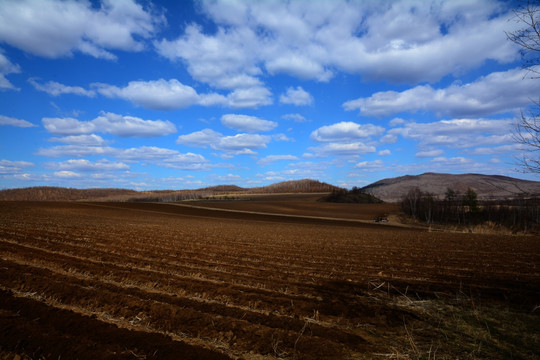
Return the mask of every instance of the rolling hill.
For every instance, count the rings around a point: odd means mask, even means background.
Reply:
[[[448,188],[450,188],[462,194],[466,192],[469,187],[477,193],[479,199],[491,199],[514,198],[524,193],[540,195],[540,182],[523,180],[504,176],[494,175],[470,174],[461,174],[457,175],[440,173],[426,173],[413,176],[409,175],[400,177],[383,179],[362,188],[366,192],[386,202],[399,202],[408,191],[416,187],[422,191],[431,193],[441,198],[443,197]]]
[[[308,193],[331,192],[340,188],[323,182],[307,179],[288,181],[281,182],[262,187],[250,188],[242,188],[235,185],[221,185],[191,190],[169,190],[139,191],[124,189],[79,189],[56,187],[34,187],[0,190],[0,201],[79,201],[83,200],[92,201],[176,201],[232,194],[265,194],[288,193]]]

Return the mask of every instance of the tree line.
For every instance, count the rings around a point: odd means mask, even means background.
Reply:
[[[412,188],[403,198],[401,204],[402,209],[406,214],[415,219],[429,224],[436,223],[440,224],[469,226],[489,223],[490,224],[503,226],[516,231],[540,231],[540,198],[534,195],[524,194],[518,194],[515,198],[498,200],[479,200],[476,192],[470,188],[463,194],[448,188],[442,199],[431,193],[422,191],[418,188]]]

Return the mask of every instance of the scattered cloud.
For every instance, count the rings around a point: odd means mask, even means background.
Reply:
[[[198,94],[195,89],[174,79],[167,80],[163,79],[152,81],[130,81],[127,86],[123,87],[100,83],[95,83],[91,85],[102,95],[111,98],[119,98],[130,102],[136,105],[155,110],[175,110],[189,107],[194,105],[207,106],[221,106],[233,108],[255,108],[272,104],[272,94],[265,86],[255,86],[237,89],[225,95],[213,92],[204,94]]]
[[[74,52],[84,53],[93,57],[111,60],[116,60],[116,56],[108,50],[140,51],[145,48],[144,39],[148,39],[153,36],[164,19],[161,15],[155,14],[132,0],[118,1],[105,1],[97,8],[89,2],[45,0],[38,1],[26,0],[8,0],[0,2],[0,41],[32,54],[48,58],[56,58],[68,56],[72,56]]]
[[[94,132],[109,133],[121,137],[153,137],[169,135],[177,131],[175,125],[169,121],[155,120],[145,120],[135,117],[102,112],[102,115],[90,121],[82,121],[72,118],[43,118],[42,122],[46,130],[52,134],[66,136],[73,136],[90,134]]]
[[[445,151],[438,149],[434,149],[436,150],[431,150],[421,151],[417,152],[415,156],[419,158],[430,158],[437,157],[443,154],[444,152]]]
[[[309,147],[308,149],[316,154],[317,157],[325,157],[337,155],[338,156],[353,156],[362,154],[373,153],[377,150],[374,146],[368,145],[362,142],[353,142],[351,143],[329,143],[316,147]]]
[[[32,123],[25,120],[0,115],[0,126],[4,125],[5,126],[26,127],[35,127],[38,125],[32,124]]]
[[[417,123],[415,122],[407,123],[402,127],[389,130],[390,135],[400,135],[405,138],[416,140],[423,147],[428,147],[447,146],[457,148],[464,148],[478,146],[484,144],[496,145],[511,141],[511,130],[514,120],[510,119],[497,120],[491,119],[455,119],[451,120],[444,120],[428,123]]]
[[[24,161],[12,161],[4,159],[0,160],[0,175],[13,175],[22,173],[23,170],[30,167],[34,167],[34,164],[30,162]]]
[[[230,155],[252,155],[256,154],[255,149],[259,149],[266,148],[267,144],[272,140],[271,136],[255,134],[249,134],[243,133],[232,136],[225,136],[210,129],[206,129],[189,134],[181,135],[177,138],[177,143],[182,145],[206,148],[210,148],[214,150],[221,151]]]
[[[263,166],[279,161],[292,161],[299,160],[297,156],[291,155],[269,155],[259,160],[258,163],[259,165]]]
[[[7,57],[3,54],[0,48],[0,90],[20,90],[14,86],[5,76],[9,74],[16,73],[21,73],[20,67],[16,64],[11,63]]]
[[[50,138],[49,141],[56,142],[79,145],[101,146],[107,143],[103,138],[98,135],[91,134],[89,135],[74,135],[59,137]]]
[[[280,96],[280,103],[286,104],[290,104],[298,106],[312,105],[314,101],[312,96],[301,87],[299,85],[296,89],[291,87],[287,89],[286,93]]]
[[[308,121],[303,115],[296,113],[292,113],[294,114],[286,114],[282,116],[282,119],[288,120],[292,120],[297,123],[309,122]]]
[[[65,170],[61,170],[63,171],[58,171],[53,173],[54,176],[60,178],[65,178],[69,179],[74,178],[80,178],[84,175],[73,171]]]
[[[126,87],[119,87],[111,85],[97,83],[93,85],[101,95],[112,98],[120,98],[131,102],[137,105],[156,110],[170,110],[184,108],[196,104],[199,100],[199,95],[192,87],[185,85],[174,79],[168,80],[161,79],[154,81],[130,81]]]
[[[384,162],[381,160],[376,160],[374,161],[365,161],[357,163],[354,167],[355,168],[364,170],[369,171],[379,170],[384,167]]]
[[[77,86],[67,86],[57,82],[51,81],[44,84],[39,83],[36,78],[31,78],[27,80],[36,90],[40,91],[45,92],[53,96],[58,96],[64,94],[72,94],[82,96],[91,97],[95,97],[96,93],[94,90],[87,90],[81,87]]]
[[[221,117],[221,123],[227,127],[233,129],[240,131],[251,132],[263,132],[272,130],[279,125],[275,122],[261,119],[253,116],[233,114],[226,114]]]
[[[378,152],[378,155],[381,156],[389,156],[391,155],[391,151],[387,149],[383,150],[382,150]]]
[[[401,92],[391,91],[378,92],[367,98],[361,98],[346,102],[342,105],[346,111],[359,110],[363,116],[387,116],[403,112],[429,111],[441,115],[446,115],[458,117],[465,116],[484,116],[501,113],[514,112],[531,104],[531,94],[540,92],[540,82],[533,79],[524,79],[524,71],[520,69],[514,69],[502,72],[495,72],[467,84],[453,84],[446,88],[440,89],[435,89],[430,85],[422,85]],[[400,125],[394,121],[391,125]]]
[[[363,138],[367,138],[373,136],[382,134],[384,132],[384,128],[371,124],[359,124],[352,122],[342,122],[331,125],[324,126],[312,132],[311,139],[318,142],[348,141],[352,141]]]
[[[92,162],[86,159],[71,159],[63,162],[53,163],[46,163],[45,166],[52,169],[60,171],[91,172],[118,171],[122,171],[129,170],[130,167],[126,164],[121,162],[114,162],[104,159],[94,162]]]
[[[270,75],[287,74],[298,78],[329,81],[337,71],[358,74],[369,80],[384,80],[397,83],[434,82],[449,74],[462,72],[479,66],[489,59],[501,62],[515,61],[517,54],[514,45],[507,41],[504,32],[509,30],[511,13],[498,2],[478,4],[474,2],[453,3],[439,2],[423,7],[411,2],[397,1],[374,7],[371,2],[343,1],[326,2],[234,2],[210,1],[201,3],[202,12],[218,26],[211,34],[198,25],[190,24],[177,39],[154,41],[157,51],[163,56],[173,61],[179,60],[186,64],[189,72],[196,79],[219,88],[240,88],[259,84],[265,69]]]

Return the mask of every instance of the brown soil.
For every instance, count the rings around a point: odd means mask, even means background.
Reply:
[[[413,355],[437,341],[439,354],[466,357],[454,352],[451,340],[464,342],[464,349],[478,340],[461,338],[463,330],[433,323],[432,307],[439,306],[438,315],[462,305],[459,299],[492,309],[503,308],[513,317],[523,315],[531,323],[539,323],[534,309],[540,297],[540,242],[534,237],[436,233],[377,224],[335,220],[230,212],[177,206],[173,204],[1,202],[0,213],[0,356],[4,353],[45,359],[70,358],[175,358],[192,359],[285,357],[303,359],[362,358],[388,358]],[[211,205],[237,210],[353,219],[350,204],[321,204],[298,198],[288,204],[284,198],[271,201],[221,202]],[[498,354],[531,359],[538,355],[537,350],[526,348],[527,344],[514,344],[506,336],[487,343],[474,354],[489,359]],[[376,205],[371,209],[357,205],[355,215],[369,220],[383,210]],[[538,341],[538,330],[533,327],[525,341]]]

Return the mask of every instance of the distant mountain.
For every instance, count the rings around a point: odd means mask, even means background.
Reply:
[[[400,177],[383,179],[361,189],[367,193],[371,194],[384,201],[389,202],[396,202],[401,201],[402,197],[410,190],[416,187],[422,191],[431,193],[443,199],[446,190],[450,188],[462,194],[466,192],[469,187],[477,193],[479,199],[489,199],[514,198],[520,194],[526,193],[540,195],[540,182],[523,180],[504,176],[494,175],[470,174],[461,174],[457,175],[440,173],[424,173],[424,174],[413,176],[409,175]]]

